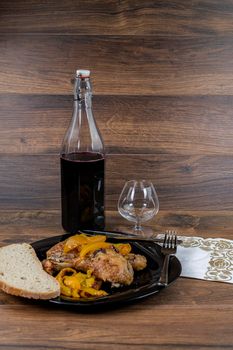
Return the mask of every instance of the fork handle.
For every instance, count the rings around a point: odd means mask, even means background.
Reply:
[[[164,260],[162,268],[160,277],[158,283],[164,286],[167,286],[168,284],[168,271],[170,256],[171,255],[167,254],[164,256]]]

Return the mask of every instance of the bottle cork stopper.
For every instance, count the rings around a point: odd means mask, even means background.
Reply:
[[[76,77],[85,78],[91,77],[90,76],[90,70],[86,70],[81,69],[77,70],[76,71]]]

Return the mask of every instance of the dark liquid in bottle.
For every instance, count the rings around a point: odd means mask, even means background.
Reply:
[[[80,153],[73,153],[61,156],[61,182],[62,204],[62,225],[65,231],[72,233],[76,233],[80,229],[104,229],[104,158],[102,154],[89,152],[84,152]]]

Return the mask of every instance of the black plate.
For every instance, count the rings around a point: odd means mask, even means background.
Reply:
[[[128,287],[117,288],[111,289],[110,287],[107,291],[110,295],[99,298],[94,298],[82,299],[75,301],[58,297],[54,299],[50,299],[49,302],[64,306],[78,309],[82,308],[86,309],[95,307],[118,306],[121,304],[136,301],[142,299],[159,292],[159,291],[164,288],[158,285],[158,281],[162,265],[163,259],[160,246],[154,243],[148,242],[133,242],[129,240],[134,253],[138,253],[147,257],[147,268],[139,272],[135,272],[134,282]],[[32,245],[35,250],[38,257],[41,260],[45,259],[46,255],[46,251],[54,245],[69,237],[71,234],[65,234],[34,242]],[[178,259],[173,255],[170,260],[169,269],[169,282],[168,286],[180,276],[181,272],[181,265]],[[117,242],[111,238],[110,242]],[[120,239],[116,241],[120,242]],[[123,243],[126,243],[125,239]]]

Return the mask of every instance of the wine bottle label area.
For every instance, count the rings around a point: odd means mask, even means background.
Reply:
[[[74,153],[61,158],[61,172],[62,194],[62,223],[65,230],[72,233],[76,233],[79,228],[98,228],[102,229],[104,226],[104,160],[103,155],[87,152],[83,153]]]

